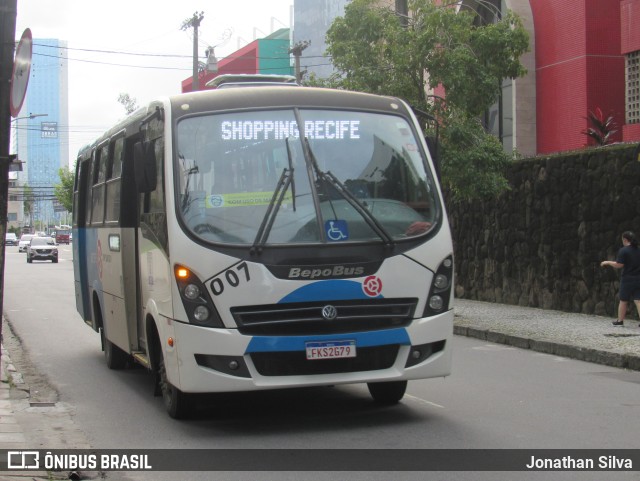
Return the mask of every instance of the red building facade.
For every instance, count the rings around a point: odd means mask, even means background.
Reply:
[[[630,141],[640,140],[640,0],[621,0],[621,52],[625,57],[625,64],[626,120],[623,126],[623,139]]]
[[[612,137],[612,141],[640,141],[640,120],[637,116],[638,104],[638,53],[640,49],[640,0],[528,0],[526,6],[519,0],[507,0],[505,5],[521,15],[529,12],[533,20],[532,49],[535,61],[536,154],[542,154],[577,149],[590,145],[590,139],[582,133],[589,125],[587,114],[599,108],[605,116],[612,115],[618,130]],[[518,95],[525,95],[521,88],[516,94],[516,104]]]
[[[201,90],[208,89],[205,84],[220,74],[259,74],[257,73],[291,75],[293,71],[288,53],[290,44],[290,29],[280,29],[264,38],[255,40],[235,52],[231,55],[218,61],[218,69],[217,73],[201,72],[198,82]],[[190,77],[182,81],[182,93],[191,92],[194,78]]]
[[[520,59],[528,72],[525,76],[514,80],[507,90],[504,85],[500,116],[504,132],[503,143],[507,149],[513,148],[525,156],[580,149],[593,144],[593,140],[582,132],[591,125],[588,119],[589,113],[600,109],[604,115],[613,117],[617,131],[612,137],[613,142],[640,142],[640,0],[462,0],[464,5],[476,10],[489,3],[495,11],[509,9],[518,14],[530,36],[530,51]]]
[[[588,139],[582,132],[588,125],[587,112],[600,108],[605,115],[611,114],[619,126],[623,125],[625,105],[624,57],[621,53],[620,0],[575,0],[570,2],[554,0],[539,0],[531,2],[535,27],[536,49],[537,125],[537,149],[539,154],[582,147],[587,144]],[[612,140],[622,140],[621,128]]]

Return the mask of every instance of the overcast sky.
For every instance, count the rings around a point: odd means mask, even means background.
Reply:
[[[67,41],[69,50],[62,53],[69,57],[69,110],[70,158],[74,159],[80,147],[93,140],[104,130],[126,116],[125,110],[117,100],[120,93],[127,93],[142,105],[160,96],[180,93],[182,80],[190,76],[192,71],[193,29],[181,30],[182,23],[196,12],[204,11],[204,18],[199,29],[199,54],[204,58],[204,50],[210,45],[215,46],[216,57],[223,58],[255,39],[263,37],[280,28],[290,26],[293,0],[177,0],[18,0],[16,39],[20,38],[25,28],[30,28],[34,39],[53,38]],[[103,53],[98,50],[124,53]]]

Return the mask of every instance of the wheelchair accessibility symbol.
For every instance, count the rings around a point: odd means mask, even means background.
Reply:
[[[325,230],[328,240],[333,242],[337,242],[347,240],[349,238],[347,222],[343,220],[329,220],[325,222]]]

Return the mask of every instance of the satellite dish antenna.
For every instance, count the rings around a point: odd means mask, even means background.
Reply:
[[[13,70],[11,79],[10,108],[11,116],[15,118],[18,116],[23,104],[26,94],[27,87],[30,75],[30,71],[32,59],[32,49],[33,47],[32,34],[28,27],[23,33],[17,48],[13,66]]]

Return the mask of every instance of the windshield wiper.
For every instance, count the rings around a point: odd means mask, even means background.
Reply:
[[[285,197],[287,191],[291,186],[292,201],[292,205],[294,212],[296,210],[295,199],[295,190],[294,171],[288,137],[285,142],[286,142],[288,161],[288,168],[284,168],[269,203],[269,206],[264,216],[253,243],[250,249],[250,254],[260,254],[267,240],[273,226],[275,219]]]
[[[285,140],[286,146],[288,163],[290,174],[290,182],[289,184],[291,188],[292,200],[292,206],[294,213],[296,210],[296,204],[295,183],[294,170],[290,145],[288,136]]]
[[[327,183],[331,186],[358,212],[368,225],[384,242],[387,247],[393,248],[395,244],[394,240],[376,218],[371,213],[347,188],[331,171],[324,172],[318,166],[316,157],[311,148],[308,138],[304,138],[306,149],[309,156],[309,160],[318,181],[322,183]],[[331,206],[333,211],[333,204]]]
[[[192,175],[199,173],[199,169],[197,165],[195,165],[187,169],[186,166],[186,159],[180,152],[179,159],[182,163],[184,171],[185,169],[184,175],[186,175],[186,180],[184,190],[184,195],[181,203],[181,207],[183,214],[185,213],[195,199],[192,200],[191,197],[189,188]]]

